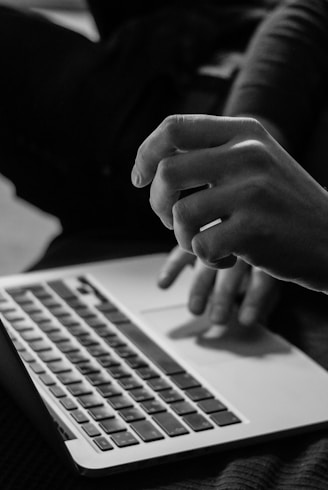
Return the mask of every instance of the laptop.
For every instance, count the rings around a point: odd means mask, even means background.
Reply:
[[[328,417],[328,373],[293,345],[260,325],[251,330],[240,328],[237,323],[226,326],[212,326],[206,313],[200,317],[191,316],[186,306],[192,271],[187,268],[170,289],[163,291],[156,286],[157,275],[166,254],[149,255],[34,272],[0,278],[0,380],[71,469],[81,475],[92,477],[190,458],[212,451],[223,451],[243,445],[327,427]]]

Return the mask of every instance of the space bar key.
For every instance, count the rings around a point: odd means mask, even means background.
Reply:
[[[162,349],[135,324],[131,322],[124,323],[120,323],[115,326],[132,342],[167,375],[171,375],[185,372],[185,370],[170,356]]]

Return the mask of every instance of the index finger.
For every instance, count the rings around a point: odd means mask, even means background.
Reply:
[[[156,172],[157,167],[160,161],[178,151],[186,151],[196,149],[208,148],[218,146],[224,144],[239,134],[247,128],[246,121],[250,122],[251,119],[235,117],[225,117],[205,115],[174,115],[166,118],[146,139],[141,145],[138,150],[134,166],[132,170],[132,182],[137,187],[143,187],[149,184],[152,180]]]

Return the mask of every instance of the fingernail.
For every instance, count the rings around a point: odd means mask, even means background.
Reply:
[[[211,312],[210,315],[210,319],[213,324],[221,324],[226,323],[227,319],[227,313],[226,309],[222,307],[216,306],[217,307],[213,307]]]
[[[132,177],[132,183],[137,187],[139,187],[141,183],[141,177],[135,166],[134,166],[132,170],[131,179]]]
[[[200,314],[203,312],[204,308],[204,301],[202,297],[200,296],[194,296],[190,299],[189,304],[189,308],[192,313],[196,314]]]
[[[158,285],[163,288],[167,287],[169,283],[169,280],[170,278],[168,274],[164,272],[165,273],[160,273],[159,277],[158,278]]]
[[[240,323],[246,326],[249,326],[255,323],[256,319],[256,312],[255,308],[251,307],[246,307],[241,310],[241,311],[238,318]]]

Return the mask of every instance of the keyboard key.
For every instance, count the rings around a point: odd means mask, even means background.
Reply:
[[[43,322],[38,325],[39,329],[45,333],[48,334],[52,332],[58,332],[60,331],[57,324],[52,320],[48,320],[48,321]]]
[[[92,373],[87,376],[88,381],[94,386],[100,385],[102,384],[106,384],[106,383],[111,381],[110,376],[106,373],[102,373],[98,372],[100,373]]]
[[[74,295],[70,298],[65,298],[66,303],[73,309],[86,307],[85,306],[85,303],[79,299],[76,295]]]
[[[91,335],[87,334],[79,337],[77,339],[80,343],[82,345],[86,347],[88,347],[94,345],[99,345],[97,340]]]
[[[98,317],[95,315],[93,316],[92,316],[84,318],[84,320],[88,325],[94,329],[102,326],[105,325],[103,321]]]
[[[69,384],[81,382],[81,376],[73,371],[65,373],[59,374],[58,373],[57,377],[60,382],[65,385],[69,385]]]
[[[42,382],[47,386],[49,386],[55,384],[55,379],[54,381],[53,377],[48,374],[41,374],[39,377]]]
[[[44,298],[50,298],[51,296],[44,286],[34,286],[29,288],[33,295],[39,299]]]
[[[116,325],[117,324],[124,323],[128,321],[129,321],[128,317],[124,314],[121,312],[117,310],[118,311],[102,311],[102,312],[106,317],[109,321]]]
[[[96,364],[92,362],[87,362],[79,364],[75,367],[80,371],[81,374],[85,375],[89,375],[97,373],[99,373],[99,366]]]
[[[43,361],[47,363],[55,362],[58,361],[62,360],[60,353],[58,353],[54,350],[50,350],[48,351],[40,352],[38,353],[38,357]]]
[[[153,415],[152,418],[170,437],[174,437],[186,434],[190,432],[183,426],[179,420],[174,417],[171,413],[165,412],[166,413],[161,413]]]
[[[122,378],[128,376],[130,376],[130,371],[128,371],[125,367],[121,366],[112,366],[107,368],[108,373],[114,378]]]
[[[96,407],[89,410],[90,415],[94,418],[93,419],[97,421],[107,419],[113,418],[115,417],[115,413],[106,405],[101,405],[103,406]]]
[[[165,390],[171,388],[171,385],[164,379],[159,377],[157,378],[150,379],[147,383],[149,387],[155,391],[160,391]]]
[[[154,370],[150,367],[146,366],[148,367],[142,367],[137,369],[136,371],[137,373],[142,379],[147,380],[153,378],[159,377],[159,374]]]
[[[87,361],[89,361],[89,357],[80,351],[76,351],[76,352],[67,353],[66,356],[69,361],[75,364]]]
[[[131,322],[125,322],[127,323],[118,324],[117,327],[122,333],[136,345],[137,345],[142,352],[153,361],[155,365],[161,369],[166,375],[171,375],[184,372],[184,369],[156,343],[149,337],[136,325]]]
[[[149,442],[164,439],[164,435],[149,421],[145,420],[146,421],[141,421],[131,424],[131,426],[139,436],[144,442]]]
[[[196,413],[192,413],[183,417],[183,420],[191,427],[193,431],[197,432],[210,429],[213,429],[214,427],[205,417],[200,414]]]
[[[103,400],[96,394],[90,394],[88,395],[83,395],[78,397],[78,399],[81,405],[85,408],[90,408],[102,405],[103,404]]]
[[[120,420],[116,418],[114,419],[103,420],[99,425],[107,434],[111,434],[113,433],[122,431],[126,431],[126,425]]]
[[[115,396],[108,398],[107,397],[107,401],[114,409],[119,410],[133,406],[133,404],[129,398],[123,395],[117,395],[119,396]]]
[[[138,388],[136,389],[130,390],[129,393],[130,395],[135,401],[140,402],[153,399],[154,397],[153,393],[149,390],[145,388]]]
[[[118,311],[116,306],[111,302],[108,300],[107,300],[101,304],[102,305],[97,306],[97,309],[102,312],[109,312]]]
[[[19,332],[27,331],[33,329],[34,329],[34,325],[30,322],[27,320],[23,320],[21,321],[13,322],[12,325],[18,333]]]
[[[27,351],[22,351],[20,354],[20,356],[24,361],[29,363],[34,361],[35,359],[33,355]]]
[[[81,411],[79,410],[75,410],[71,412],[71,416],[75,419],[75,421],[79,423],[79,424],[88,422],[89,421],[88,417]]]
[[[12,342],[18,352],[26,351],[25,350],[25,348],[22,342],[16,339],[11,337],[12,338]]]
[[[104,397],[108,397],[120,395],[122,394],[122,391],[110,383],[103,385],[97,387],[97,391]]]
[[[44,297],[46,298],[41,298],[40,300],[44,306],[48,308],[49,307],[58,307],[62,306],[55,298],[51,297]]]
[[[204,400],[198,403],[198,407],[203,411],[208,414],[225,410],[227,410],[227,407],[222,403],[218,400],[213,398],[212,399]]]
[[[67,315],[67,316],[59,318],[60,323],[70,329],[70,330],[73,334],[72,329],[75,327],[79,327],[84,329],[82,330],[87,333],[87,329],[83,328],[82,326],[80,322],[74,317],[69,315]],[[75,332],[73,335],[77,335]]]
[[[167,389],[169,390],[165,390],[158,392],[159,395],[165,402],[170,404],[171,403],[184,400],[183,399],[183,396],[178,392],[177,391],[172,389]]]
[[[126,345],[122,338],[116,335],[110,335],[112,336],[104,337],[104,339],[108,345],[112,348],[125,347]]]
[[[174,411],[176,414],[181,416],[196,412],[196,410],[189,402],[185,401],[181,401],[181,402],[172,403],[171,406],[171,407]]]
[[[97,328],[94,328],[94,331],[101,337],[106,337],[112,335],[116,335],[116,332],[114,328],[106,324],[104,324],[97,326]]]
[[[128,408],[120,410],[120,414],[124,421],[130,423],[139,420],[145,419],[145,417],[144,413],[139,410],[139,409],[135,407],[130,407],[132,408]]]
[[[123,358],[126,358],[136,356],[136,351],[130,348],[130,347],[126,345],[124,346],[120,346],[116,348],[115,349],[116,354]]]
[[[105,451],[112,450],[113,448],[113,447],[107,439],[103,436],[98,436],[100,437],[95,437],[94,442],[99,448],[101,451]]]
[[[24,315],[18,311],[15,310],[13,311],[4,312],[3,315],[6,319],[7,321],[11,322],[24,321],[25,319]]]
[[[61,373],[67,372],[71,370],[71,366],[67,361],[61,360],[59,361],[57,361],[48,363],[48,367],[54,374]]]
[[[48,322],[50,319],[48,315],[42,312],[43,313],[34,313],[30,314],[30,318],[37,324],[40,324],[44,322]]]
[[[171,380],[181,389],[184,390],[186,389],[195,387],[200,386],[200,383],[193,377],[187,373],[182,373],[175,375],[171,376]]]
[[[81,318],[94,317],[94,312],[88,307],[84,305],[83,306],[83,307],[74,308],[75,311]]]
[[[126,390],[130,390],[136,388],[140,388],[142,385],[142,383],[136,378],[132,376],[128,376],[130,377],[125,377],[118,380],[118,383]]]
[[[51,350],[52,348],[51,344],[46,340],[36,340],[38,341],[33,341],[29,343],[30,347],[36,352],[39,352]]]
[[[97,359],[97,361],[102,365],[100,366],[106,367],[119,366],[121,365],[119,361],[113,357],[108,354],[106,354],[106,356]]]
[[[165,406],[160,402],[157,400],[147,400],[149,401],[145,401],[140,404],[141,408],[147,412],[145,413],[152,414],[153,414],[167,411]]]
[[[74,396],[76,397],[92,393],[90,386],[83,382],[79,383],[77,383],[70,385],[67,386],[68,391]]]
[[[42,340],[42,335],[34,330],[29,330],[21,332],[21,336],[26,342],[30,342],[40,340]]]
[[[125,432],[121,432],[116,434],[111,434],[111,438],[117,446],[121,448],[133,445],[139,444],[139,441],[130,433],[126,431]]]
[[[48,307],[48,309],[52,315],[53,315],[58,318],[60,317],[64,317],[69,316],[70,313],[68,309],[65,307],[61,305],[54,305],[56,306],[52,306]]]
[[[84,327],[78,324],[74,324],[66,327],[69,332],[70,333],[75,337],[77,337],[85,335],[88,333],[88,330]]]
[[[68,342],[60,342],[62,343],[58,344],[58,348],[64,353],[69,353],[79,351],[79,347],[74,343],[70,341],[66,341]]]
[[[195,387],[197,388],[192,388],[185,390],[185,392],[192,401],[199,401],[211,398],[214,398],[211,392],[205,388],[201,387]]]
[[[236,415],[229,411],[222,411],[211,415],[210,417],[217,425],[222,426],[233,425],[231,424],[241,423],[241,421]]]
[[[134,357],[128,358],[125,361],[127,365],[133,369],[136,369],[145,366],[147,366],[147,364],[141,357],[137,356],[132,356]]]
[[[66,398],[62,398],[61,397],[60,402],[64,407],[65,409],[71,411],[69,410],[74,410],[78,408],[76,404],[71,398],[67,397]]]
[[[101,434],[99,430],[95,425],[90,422],[89,423],[83,424],[82,427],[89,437],[93,437],[98,436]]]
[[[42,313],[43,311],[37,304],[31,301],[30,302],[22,304],[21,307],[27,314]]]
[[[55,331],[57,332],[52,332],[48,333],[48,337],[52,342],[57,343],[68,341],[71,339],[68,336],[64,334],[60,331]]]
[[[60,398],[66,396],[66,394],[64,390],[59,386],[57,385],[53,385],[55,386],[50,386],[49,390],[56,398]]]
[[[45,370],[43,366],[40,363],[36,362],[31,362],[29,365],[33,371],[37,374],[40,374],[45,372]]]
[[[73,292],[63,281],[59,280],[56,280],[48,282],[48,284],[58,295],[64,299],[72,299],[76,298],[76,296]]]
[[[98,344],[99,345],[94,345],[87,347],[88,352],[94,357],[99,357],[108,354],[108,349]]]

